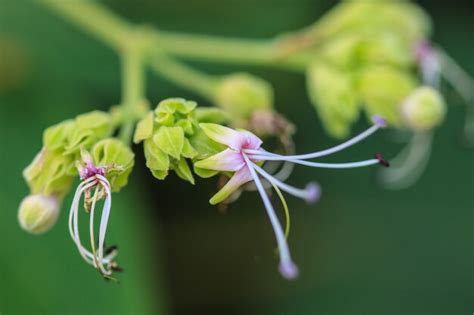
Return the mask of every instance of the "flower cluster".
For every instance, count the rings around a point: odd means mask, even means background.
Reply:
[[[361,109],[365,110],[368,116],[381,115],[395,128],[408,128],[416,131],[420,129],[432,129],[442,123],[446,109],[443,99],[433,86],[437,63],[425,52],[420,52],[420,43],[424,43],[430,32],[430,20],[422,10],[414,4],[404,1],[345,1],[335,8],[313,27],[314,36],[324,36],[331,39],[318,47],[315,60],[308,68],[307,74],[309,94],[328,132],[337,137],[346,137],[350,131],[350,126],[358,119]],[[420,89],[437,102],[416,102]],[[407,101],[416,112],[404,110],[404,105]],[[416,68],[420,69],[422,76],[418,79]],[[421,112],[427,115],[420,116]]]

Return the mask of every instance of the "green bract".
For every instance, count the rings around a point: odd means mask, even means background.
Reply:
[[[189,101],[179,98],[170,98],[160,102],[154,111],[147,114],[138,124],[135,132],[134,139],[135,144],[144,141],[144,152],[147,166],[155,177],[159,179],[165,179],[171,169],[175,171],[178,176],[187,181],[194,184],[194,177],[188,164],[187,159],[191,160],[215,153],[210,139],[202,135],[202,132],[199,127],[197,117],[202,117],[203,120],[219,120],[224,118],[220,111],[200,111],[196,109],[197,104],[193,101]],[[205,172],[195,168],[196,173],[201,176],[207,175]]]
[[[254,111],[265,109],[270,109],[273,107],[274,95],[272,87],[268,82],[258,77],[244,73],[238,73],[229,75],[220,80],[215,91],[214,100],[216,104],[227,112],[231,118],[234,125],[241,125],[248,120]]]
[[[106,167],[106,177],[110,183],[112,192],[117,192],[127,184],[128,178],[134,165],[134,153],[122,141],[112,138],[107,138],[96,143],[93,147],[91,152],[95,165],[103,166]]]

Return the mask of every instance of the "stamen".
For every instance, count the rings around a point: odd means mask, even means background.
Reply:
[[[288,205],[280,189],[273,183],[271,183],[272,186],[276,192],[283,206],[285,215],[285,235],[286,239],[288,239],[290,231],[290,225],[291,225],[289,209]]]
[[[311,186],[307,186],[311,190],[297,188],[287,184],[274,177],[268,173],[262,168],[250,161],[254,169],[273,185],[277,186],[284,191],[302,199],[306,200],[307,202],[316,201],[317,199],[315,195],[314,188],[315,183]]]
[[[287,242],[283,231],[274,210],[272,205],[258,176],[249,158],[244,154],[242,154],[251,175],[255,183],[263,202],[274,231],[276,238],[279,250],[280,260],[280,264],[279,268],[281,275],[287,279],[295,279],[298,275],[298,269],[296,265],[292,262]]]
[[[389,167],[390,165],[388,161],[386,161],[381,153],[377,153],[376,152],[375,157],[379,162],[382,165],[386,167]]]
[[[379,159],[372,159],[361,161],[346,163],[324,163],[314,162],[302,160],[298,160],[294,159],[296,160],[287,160],[290,162],[303,165],[317,168],[338,169],[358,168],[363,167],[374,165],[380,163]],[[262,157],[256,156],[257,160],[258,159]],[[252,160],[255,156],[251,156]],[[271,157],[270,160],[272,160]]]
[[[254,150],[244,149],[243,152],[249,154],[253,154],[252,159],[279,160],[293,160],[310,159],[317,158],[329,155],[338,152],[347,148],[365,139],[373,134],[378,130],[387,126],[386,121],[382,117],[378,116],[373,116],[372,120],[374,125],[369,128],[365,131],[351,139],[343,143],[331,148],[321,151],[311,153],[307,154],[295,155],[280,155],[272,153],[262,150]]]

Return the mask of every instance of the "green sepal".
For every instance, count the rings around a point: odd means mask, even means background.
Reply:
[[[164,152],[170,155],[176,159],[179,159],[183,150],[184,142],[185,138],[184,137],[184,132],[182,128],[178,127],[173,127],[161,126],[158,130],[153,137],[153,142]]]
[[[60,150],[64,147],[67,140],[68,136],[74,128],[74,120],[67,120],[65,121],[47,128],[43,134],[43,145],[49,150]]]
[[[134,153],[120,140],[113,138],[108,138],[100,141],[95,144],[91,152],[95,165],[106,167],[106,177],[109,181],[111,185],[111,189],[113,192],[117,192],[127,184],[129,176],[134,166]]]
[[[137,125],[134,135],[133,143],[137,144],[148,138],[152,137],[153,133],[154,121],[154,117],[153,112],[149,112],[145,117],[141,119]]]
[[[170,161],[168,155],[161,150],[154,142],[151,138],[144,141],[144,153],[146,161],[146,166],[153,171],[167,171],[170,166]]]
[[[181,158],[178,162],[174,168],[174,170],[179,177],[189,182],[194,185],[195,181],[191,171],[185,158]]]
[[[182,156],[186,158],[192,159],[196,157],[198,155],[198,151],[195,149],[193,147],[190,142],[187,138],[185,138],[182,152]]]

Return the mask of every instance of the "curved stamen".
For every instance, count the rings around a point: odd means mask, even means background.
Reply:
[[[279,269],[281,274],[288,279],[295,279],[298,275],[298,268],[293,262],[291,258],[288,246],[285,235],[279,222],[272,205],[258,176],[251,162],[248,157],[244,154],[242,154],[251,175],[255,183],[263,202],[274,231],[276,238],[279,250],[280,260],[280,265]]]
[[[95,245],[94,232],[94,216],[96,203],[98,194],[99,188],[97,185],[96,187],[93,198],[90,213],[90,227],[89,225],[90,233],[90,242],[93,256],[94,266],[95,268],[99,268],[100,264],[101,266],[101,262],[99,262],[97,258]]]
[[[98,250],[99,260],[103,259],[104,246],[105,240],[105,236],[109,218],[111,207],[111,196],[110,185],[107,179],[104,176],[98,175],[97,176],[106,192],[106,197],[102,213],[100,225],[99,230],[99,246]]]
[[[296,197],[306,200],[308,202],[313,202],[315,198],[312,193],[314,191],[311,189],[309,190],[307,189],[313,186],[309,186],[305,189],[302,189],[294,187],[283,182],[269,174],[265,170],[254,163],[250,161],[253,168],[267,180],[272,184],[280,188],[284,191],[291,194]]]
[[[93,255],[81,244],[79,231],[78,226],[78,220],[79,204],[82,194],[88,189],[96,185],[94,178],[90,180],[88,179],[79,185],[74,197],[70,212],[70,230],[71,236],[77,247],[82,258],[89,264],[94,265],[93,260],[92,262]]]
[[[386,123],[384,119],[378,116],[374,116],[372,119],[374,125],[355,137],[343,143],[331,148],[321,151],[306,154],[296,155],[281,155],[275,154],[262,150],[254,150],[244,149],[243,152],[249,154],[254,154],[256,159],[260,158],[270,160],[266,157],[272,156],[272,160],[279,160],[310,159],[317,158],[329,155],[338,152],[347,148],[365,139],[373,134],[378,130],[382,128],[386,127]]]
[[[288,160],[288,162],[294,163],[317,168],[340,169],[357,168],[369,166],[377,164],[382,164],[381,160],[377,158],[361,161],[345,163],[324,163],[314,162],[302,160]],[[256,156],[252,155],[250,158],[262,159],[262,156]],[[268,160],[273,160],[273,157],[269,157]]]

